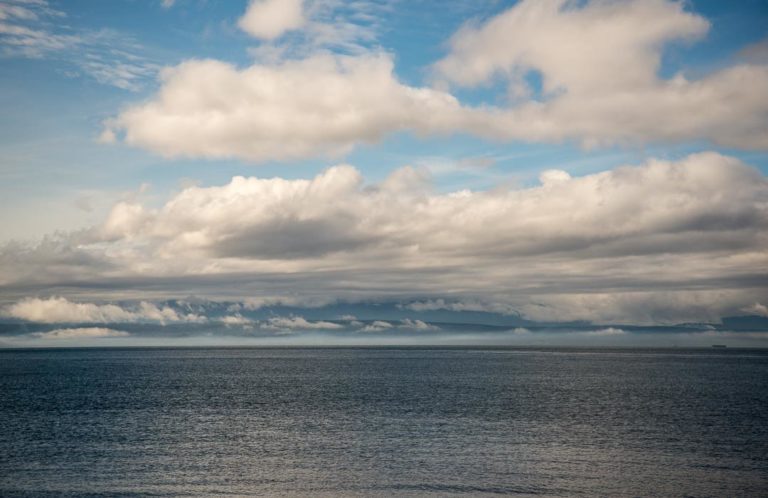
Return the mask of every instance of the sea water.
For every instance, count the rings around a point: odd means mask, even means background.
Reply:
[[[416,495],[625,496],[768,496],[768,352],[757,350],[668,350],[429,348],[310,349],[104,349],[0,351],[0,496],[412,496]]]

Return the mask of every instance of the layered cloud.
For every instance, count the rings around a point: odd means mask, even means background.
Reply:
[[[127,332],[107,328],[89,327],[87,328],[77,328],[57,329],[50,331],[31,334],[37,339],[50,340],[96,339],[122,337],[127,337],[131,335]]]
[[[449,54],[434,64],[435,87],[415,86],[401,82],[395,73],[392,56],[379,50],[347,50],[354,55],[333,55],[319,48],[323,43],[312,43],[297,59],[286,46],[265,45],[253,49],[264,57],[244,69],[217,60],[192,60],[162,70],[160,91],[148,101],[131,106],[107,122],[102,138],[113,140],[119,136],[127,143],[169,157],[239,158],[255,162],[346,154],[355,144],[377,141],[394,132],[407,131],[422,135],[464,133],[497,140],[551,142],[574,140],[588,147],[611,144],[703,140],[737,148],[768,149],[768,66],[759,62],[742,62],[702,76],[690,77],[681,70],[670,76],[660,77],[663,52],[672,43],[688,43],[703,37],[709,29],[708,20],[685,10],[683,3],[658,0],[591,1],[584,5],[564,0],[526,0],[481,24],[469,23],[452,36]],[[301,1],[252,1],[239,26],[256,37],[270,40],[299,27],[320,37],[325,25],[329,44],[344,29],[310,21],[305,27],[305,13],[317,15],[329,6],[317,1],[304,10]],[[468,106],[446,91],[449,86],[480,87],[503,81],[509,98],[493,98],[497,105]]]
[[[186,188],[157,209],[134,201],[117,203],[102,226],[46,241],[36,247],[9,245],[0,254],[4,293],[53,292],[59,287],[124,296],[127,289],[137,286],[160,297],[177,297],[191,287],[206,295],[231,295],[246,300],[243,309],[279,304],[319,306],[340,300],[409,299],[411,309],[485,310],[526,316],[537,320],[608,319],[614,322],[655,323],[710,319],[768,300],[765,281],[768,264],[768,180],[756,170],[735,159],[713,153],[701,153],[675,161],[655,160],[576,178],[562,171],[542,174],[542,184],[527,188],[435,193],[426,178],[412,167],[398,170],[380,184],[368,184],[355,168],[345,165],[332,167],[312,179],[293,180],[235,177],[226,186]],[[171,316],[160,309],[81,308],[60,298],[26,300],[12,308],[11,315],[25,320],[57,316],[102,323],[110,319],[172,321],[189,319]]]

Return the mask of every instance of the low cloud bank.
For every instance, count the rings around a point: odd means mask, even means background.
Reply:
[[[30,334],[36,338],[46,340],[59,340],[82,339],[125,337],[131,336],[128,332],[120,331],[107,328],[98,328],[91,327],[87,328],[77,328],[57,329],[50,331]]]

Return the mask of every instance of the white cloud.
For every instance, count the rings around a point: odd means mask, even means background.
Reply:
[[[267,40],[275,39],[287,32],[302,27],[306,21],[303,12],[303,0],[251,0],[244,15],[238,21],[239,27],[252,36]]]
[[[431,325],[421,320],[415,319],[411,319],[407,318],[402,320],[399,327],[405,329],[420,331],[431,331],[440,330],[439,327]]]
[[[175,2],[175,0],[162,0],[161,3],[162,8],[167,9],[169,9],[174,6]]]
[[[376,45],[376,41],[380,28],[379,15],[389,9],[392,2],[388,0],[344,2],[339,0],[291,0],[281,1],[267,0],[250,4],[245,14],[239,21],[240,28],[262,41],[257,47],[251,47],[247,50],[256,60],[276,62],[284,58],[303,58],[322,51],[331,51],[342,54],[364,54],[370,52]]]
[[[348,152],[356,143],[377,141],[390,132],[407,129],[426,132],[447,130],[452,115],[458,108],[458,102],[448,94],[434,90],[403,85],[394,77],[392,59],[383,53],[356,57],[337,57],[319,54],[301,61],[290,61],[272,65],[258,63],[244,69],[214,60],[193,60],[163,71],[161,92],[148,102],[131,107],[106,123],[106,130],[124,133],[125,143],[146,148],[167,157],[243,158],[251,161],[286,160],[318,155],[337,156]]]
[[[235,326],[248,326],[253,324],[253,320],[243,316],[241,314],[237,313],[235,314],[222,317],[220,321],[228,327]]]
[[[622,336],[627,334],[624,330],[617,328],[610,327],[606,328],[584,332],[583,335],[590,336],[608,337],[613,336]]]
[[[395,326],[391,323],[386,321],[377,320],[360,328],[360,332],[379,332],[391,329]]]
[[[181,314],[168,306],[160,307],[150,302],[140,302],[136,309],[131,310],[112,304],[79,303],[70,301],[63,297],[52,297],[47,299],[35,298],[26,298],[7,307],[2,313],[6,316],[38,323],[110,323],[133,322],[156,322],[160,323],[175,322],[204,322],[206,318],[193,314]]]
[[[309,321],[300,316],[291,316],[287,317],[273,317],[260,324],[260,328],[270,330],[330,330],[343,329],[342,325],[336,323],[324,321]]]
[[[658,77],[663,47],[673,41],[690,41],[703,37],[710,26],[707,20],[685,10],[685,3],[660,0],[591,1],[582,5],[566,0],[524,0],[481,25],[467,24],[453,36],[449,55],[435,65],[437,75],[459,85],[476,86],[498,79],[506,80],[516,97],[510,107],[475,116],[477,120],[465,128],[475,133],[507,139],[550,141],[576,139],[587,145],[621,142],[642,142],[652,140],[695,140],[704,138],[723,145],[750,148],[768,148],[768,99],[768,66],[741,64],[691,81],[682,72],[667,80]],[[541,75],[543,94],[533,98],[519,97],[531,94],[536,89],[526,88],[525,77],[533,70]]]
[[[88,328],[77,328],[57,329],[47,332],[34,333],[33,336],[40,339],[51,340],[89,339],[96,338],[104,338],[127,337],[131,335],[127,332],[105,328],[90,327]]]

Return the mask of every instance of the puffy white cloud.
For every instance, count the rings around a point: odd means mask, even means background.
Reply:
[[[136,309],[131,310],[112,304],[101,304],[72,302],[63,297],[51,297],[46,299],[36,298],[27,298],[6,307],[2,314],[9,317],[40,323],[109,323],[132,322],[204,322],[206,318],[195,314],[182,314],[167,306],[159,307],[152,303],[141,301]]]
[[[616,142],[640,142],[650,140],[695,140],[704,138],[723,145],[750,148],[767,148],[768,144],[768,69],[765,65],[741,64],[692,81],[680,72],[668,80],[658,77],[663,47],[670,42],[695,40],[706,34],[710,24],[704,18],[685,10],[685,3],[660,0],[593,1],[582,4],[566,0],[524,0],[481,25],[467,24],[452,37],[450,54],[434,66],[439,76],[459,85],[476,86],[500,78],[508,81],[513,99],[510,107],[476,115],[465,127],[475,133],[503,138],[542,141],[577,139],[588,145]],[[536,89],[528,87],[525,79],[530,72],[538,72],[542,82],[541,95],[533,95]]]
[[[239,157],[254,161],[293,159],[316,155],[337,156],[350,150],[355,143],[375,141],[396,130],[437,131],[451,129],[450,121],[460,105],[450,94],[430,89],[410,87],[400,83],[393,74],[393,64],[390,56],[379,54],[354,57],[335,57],[328,55],[316,55],[304,60],[283,62],[275,65],[258,64],[242,69],[214,60],[192,60],[162,71],[162,87],[158,95],[148,102],[131,107],[107,123],[107,134],[123,132],[126,143],[146,148],[168,157],[195,156],[214,158]]]
[[[236,177],[227,186],[206,188],[194,187],[184,190],[158,211],[149,214],[138,206],[127,212],[141,214],[128,217],[123,204],[118,204],[103,228],[106,241],[119,234],[125,239],[156,240],[161,255],[201,251],[213,257],[261,260],[299,260],[339,253],[353,254],[385,250],[401,257],[460,257],[466,255],[488,259],[551,253],[581,253],[593,256],[610,256],[755,248],[764,237],[759,230],[766,226],[766,206],[760,201],[766,190],[766,178],[734,159],[711,153],[693,155],[678,162],[650,161],[642,167],[626,167],[578,178],[562,178],[525,190],[462,192],[436,195],[397,179],[410,172],[409,168],[395,173],[378,188],[366,188],[359,172],[351,166],[334,166],[311,180],[264,179]]]
[[[127,332],[106,328],[88,327],[90,328],[77,328],[57,329],[50,331],[31,334],[37,338],[47,340],[60,340],[83,339],[104,338],[127,337],[131,335]]]
[[[263,39],[270,40],[277,38],[287,32],[301,27],[305,22],[303,11],[303,0],[251,0],[244,15],[238,21],[239,27],[252,36]]]

